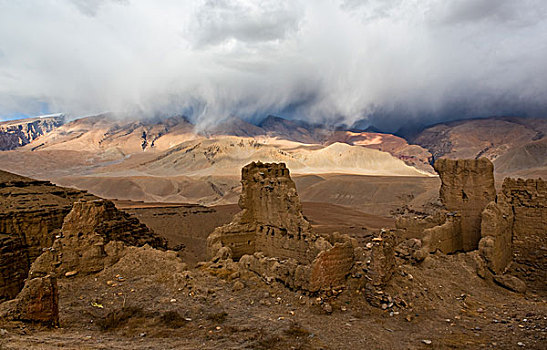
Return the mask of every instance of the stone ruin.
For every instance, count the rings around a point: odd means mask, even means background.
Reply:
[[[58,296],[57,279],[96,273],[113,264],[122,257],[126,246],[149,246],[162,249],[167,247],[166,240],[158,236],[135,218],[130,216],[124,212],[117,210],[111,201],[101,200],[85,200],[74,203],[72,210],[65,218],[61,229],[51,247],[43,248],[43,252],[32,264],[23,288],[15,298],[0,305],[0,316],[9,319],[37,322],[48,325],[58,325]]]
[[[513,277],[526,281],[529,286],[537,292],[545,293],[545,280],[547,268],[547,187],[543,179],[516,179],[506,178],[496,201],[490,202],[482,213],[482,237],[479,244],[479,253],[483,263],[479,269],[480,274],[485,277],[491,274],[496,282],[516,291],[523,291],[526,287]]]
[[[461,160],[439,159],[435,162],[434,167],[441,179],[440,198],[445,210],[442,216],[445,221],[436,226],[427,228],[423,231],[421,258],[427,254],[439,250],[446,254],[461,251],[471,251],[477,249],[481,235],[481,213],[488,203],[496,199],[493,171],[493,164],[487,158],[481,158],[476,160],[466,159]]]
[[[231,223],[218,228],[207,239],[208,256],[214,261],[227,258],[238,260],[240,265],[266,278],[280,281],[291,288],[315,292],[343,287],[358,255],[356,241],[345,235],[334,233],[326,237],[316,234],[302,213],[302,207],[293,181],[285,164],[253,162],[242,169],[242,193],[238,204],[243,211],[236,215]]]
[[[308,242],[314,242],[317,238],[312,231],[310,223],[303,217],[301,204],[294,183],[290,177],[289,171],[284,164],[272,164],[252,163],[242,168],[242,193],[238,203],[242,211],[236,215],[231,223],[216,230],[209,237],[207,242],[208,254],[212,257],[223,247],[230,248],[233,259],[238,259],[245,255],[261,251],[267,255],[271,255],[292,258],[309,263],[318,254]]]
[[[418,241],[410,255],[417,261],[423,260],[428,254],[438,251],[447,254],[461,252],[478,251],[477,260],[478,272],[481,277],[491,278],[499,284],[512,290],[522,292],[527,288],[522,280],[537,286],[536,290],[540,291],[544,288],[545,274],[547,267],[547,245],[546,238],[547,206],[545,182],[541,179],[518,180],[505,178],[501,192],[496,196],[493,173],[493,164],[485,158],[460,160],[438,159],[434,166],[440,176],[442,184],[440,194],[443,209],[427,214],[409,210],[397,218],[398,235],[408,239],[397,247],[396,251],[403,251],[408,242]]]

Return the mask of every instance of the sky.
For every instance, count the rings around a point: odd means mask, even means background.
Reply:
[[[343,122],[350,124],[362,119],[396,129],[404,124],[496,115],[547,116],[547,0],[262,0],[30,0],[22,1],[0,0],[0,120],[18,116],[63,112],[75,116],[109,111],[130,118],[142,118],[160,115],[185,114],[198,124],[209,125],[233,116],[254,120],[271,114],[317,122]]]

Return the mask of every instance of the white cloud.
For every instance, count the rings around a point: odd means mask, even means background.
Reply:
[[[265,0],[260,2],[247,0],[146,1],[142,0],[31,0],[23,2],[0,0],[0,116],[12,113],[36,113],[36,107],[48,103],[52,112],[61,111],[78,115],[110,110],[139,117],[160,113],[193,112],[192,118],[205,123],[236,115],[245,117],[280,112],[315,120],[344,118],[348,123],[367,115],[381,116],[385,124],[402,118],[437,118],[496,114],[514,111],[538,115],[547,111],[547,2],[540,0],[425,0],[347,0],[343,1]]]

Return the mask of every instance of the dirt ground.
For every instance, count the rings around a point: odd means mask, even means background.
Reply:
[[[60,280],[60,328],[50,330],[20,323],[2,325],[1,349],[128,349],[409,349],[478,348],[511,349],[515,348],[544,349],[547,341],[547,304],[534,295],[518,295],[477,277],[474,269],[472,253],[449,256],[433,255],[418,266],[401,265],[388,292],[393,297],[394,305],[385,309],[371,307],[365,300],[361,291],[350,287],[339,292],[311,296],[290,290],[277,282],[267,283],[250,272],[237,271],[232,265],[215,264],[173,274],[177,263],[159,261],[150,248],[148,253],[124,260],[96,275]]]

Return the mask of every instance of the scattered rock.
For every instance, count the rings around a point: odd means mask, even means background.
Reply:
[[[245,285],[240,281],[236,281],[233,286],[232,290],[235,291],[239,291],[245,288]]]
[[[331,314],[333,311],[333,309],[330,303],[324,303],[322,304],[322,308],[327,314]]]
[[[494,277],[494,281],[499,285],[514,292],[521,293],[525,293],[527,288],[526,283],[520,279],[514,276],[508,275],[495,275]]]
[[[77,270],[73,270],[65,273],[65,277],[72,277],[78,274],[78,271]]]

